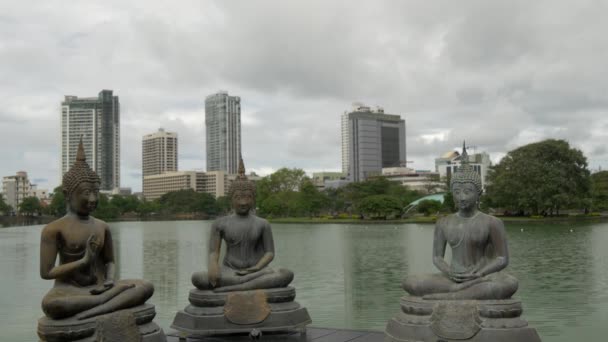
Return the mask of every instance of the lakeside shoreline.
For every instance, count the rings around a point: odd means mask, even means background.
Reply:
[[[434,224],[441,216],[434,216],[426,217],[422,216],[405,219],[387,220],[344,219],[312,218],[279,218],[269,219],[270,223],[300,224],[304,223],[323,224],[406,224],[410,223],[423,224]],[[594,216],[590,215],[586,216],[581,215],[579,216],[548,217],[537,218],[529,217],[513,217],[495,216],[504,222],[509,223],[567,223],[590,222],[601,222],[608,221],[608,215]]]
[[[383,225],[406,224],[434,224],[441,216],[421,216],[404,219],[381,220],[365,219],[323,218],[307,218],[303,217],[281,218],[273,218],[267,220],[271,223],[290,224],[353,224],[360,225],[379,224]],[[560,224],[598,222],[603,222],[608,221],[608,215],[574,215],[570,216],[550,217],[512,217],[496,216],[506,223],[523,223],[540,224],[553,223]],[[5,216],[0,216],[0,229],[5,228],[24,226],[47,224],[58,218],[49,216],[24,217],[18,216],[9,217]],[[178,215],[174,216],[161,216],[143,217],[125,216],[110,220],[106,220],[107,222],[162,221],[182,221],[205,220],[213,220],[216,218],[205,217],[197,215]]]

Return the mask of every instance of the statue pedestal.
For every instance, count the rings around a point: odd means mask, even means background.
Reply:
[[[152,321],[156,314],[154,305],[148,304],[144,304],[139,306],[119,311],[82,320],[78,320],[74,317],[58,320],[54,320],[47,317],[43,317],[38,320],[38,324],[37,333],[41,341],[48,342],[70,341],[85,342],[92,342],[101,340],[108,341],[120,341],[165,342],[166,338],[162,329]]]
[[[534,328],[529,327],[527,322],[521,318],[523,309],[520,301],[515,299],[478,301],[474,300],[447,300],[443,301],[425,300],[419,297],[403,296],[400,301],[401,309],[399,313],[388,322],[385,331],[385,342],[399,342],[422,341],[442,342],[455,341],[496,342],[541,342],[540,338]]]
[[[274,332],[305,331],[305,326],[311,323],[311,319],[306,309],[302,307],[295,300],[295,289],[291,287],[237,292],[219,293],[194,289],[190,291],[189,300],[191,304],[176,314],[171,328],[178,331],[186,336],[202,336],[237,334],[249,334],[255,329],[262,332]]]

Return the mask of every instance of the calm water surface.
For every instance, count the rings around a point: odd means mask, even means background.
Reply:
[[[297,300],[308,308],[315,326],[383,330],[387,320],[399,310],[398,300],[404,293],[400,286],[401,279],[407,274],[435,272],[431,259],[432,225],[275,225],[273,229],[277,255],[273,265],[291,269],[297,274],[293,283],[297,290]],[[539,332],[544,341],[603,341],[608,332],[608,223],[583,225],[508,225],[511,259],[510,272],[520,279],[520,289],[515,296],[523,300],[525,317]],[[175,222],[145,222],[111,223],[120,278],[144,278],[154,283],[156,290],[151,300],[158,312],[156,321],[164,328],[168,328],[176,311],[186,307],[192,272],[205,269],[207,260],[205,253],[211,221],[179,221]],[[36,319],[41,316],[40,301],[53,283],[39,278],[39,243],[41,226],[21,227],[0,229],[0,341],[35,341]]]

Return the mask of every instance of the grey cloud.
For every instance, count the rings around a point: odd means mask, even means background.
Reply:
[[[340,169],[340,116],[354,100],[383,106],[388,113],[402,114],[407,120],[408,159],[415,160],[414,167],[432,169],[434,157],[461,145],[462,139],[497,156],[512,148],[543,138],[564,138],[590,155],[591,166],[608,163],[608,154],[602,147],[607,138],[608,70],[603,67],[608,54],[604,15],[608,5],[597,1],[579,1],[439,2],[379,1],[354,5],[348,1],[317,1],[299,3],[278,1],[234,2],[212,1],[186,1],[177,6],[161,2],[56,3],[32,7],[15,2],[6,5],[0,17],[0,99],[4,105],[0,114],[3,163],[0,172],[6,175],[26,167],[33,177],[49,179],[49,189],[59,177],[58,122],[59,104],[64,95],[94,96],[103,88],[113,89],[121,99],[123,184],[138,189],[141,185],[141,136],[162,127],[179,132],[180,168],[204,168],[204,96],[221,89],[242,97],[244,154],[249,169],[270,170],[285,166],[308,169]],[[28,139],[24,145],[8,143],[24,136]]]

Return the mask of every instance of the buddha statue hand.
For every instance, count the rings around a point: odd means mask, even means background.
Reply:
[[[219,285],[220,276],[220,272],[219,265],[216,263],[211,263],[209,264],[208,273],[208,280],[210,285],[214,288]]]
[[[104,283],[99,285],[93,289],[90,290],[90,293],[94,295],[97,295],[102,293],[110,289],[114,286],[114,281],[115,280],[109,279],[104,282]]]
[[[96,238],[95,235],[91,235],[87,240],[86,245],[85,254],[82,259],[83,263],[87,265],[91,264],[95,258],[98,249],[100,244],[99,243]]]
[[[252,273],[254,273],[260,270],[258,267],[254,266],[246,269],[236,271],[236,274],[241,276],[246,275]]]
[[[451,280],[457,283],[462,283],[475,280],[481,278],[481,274],[477,271],[467,271],[463,272],[452,272],[448,275]]]

